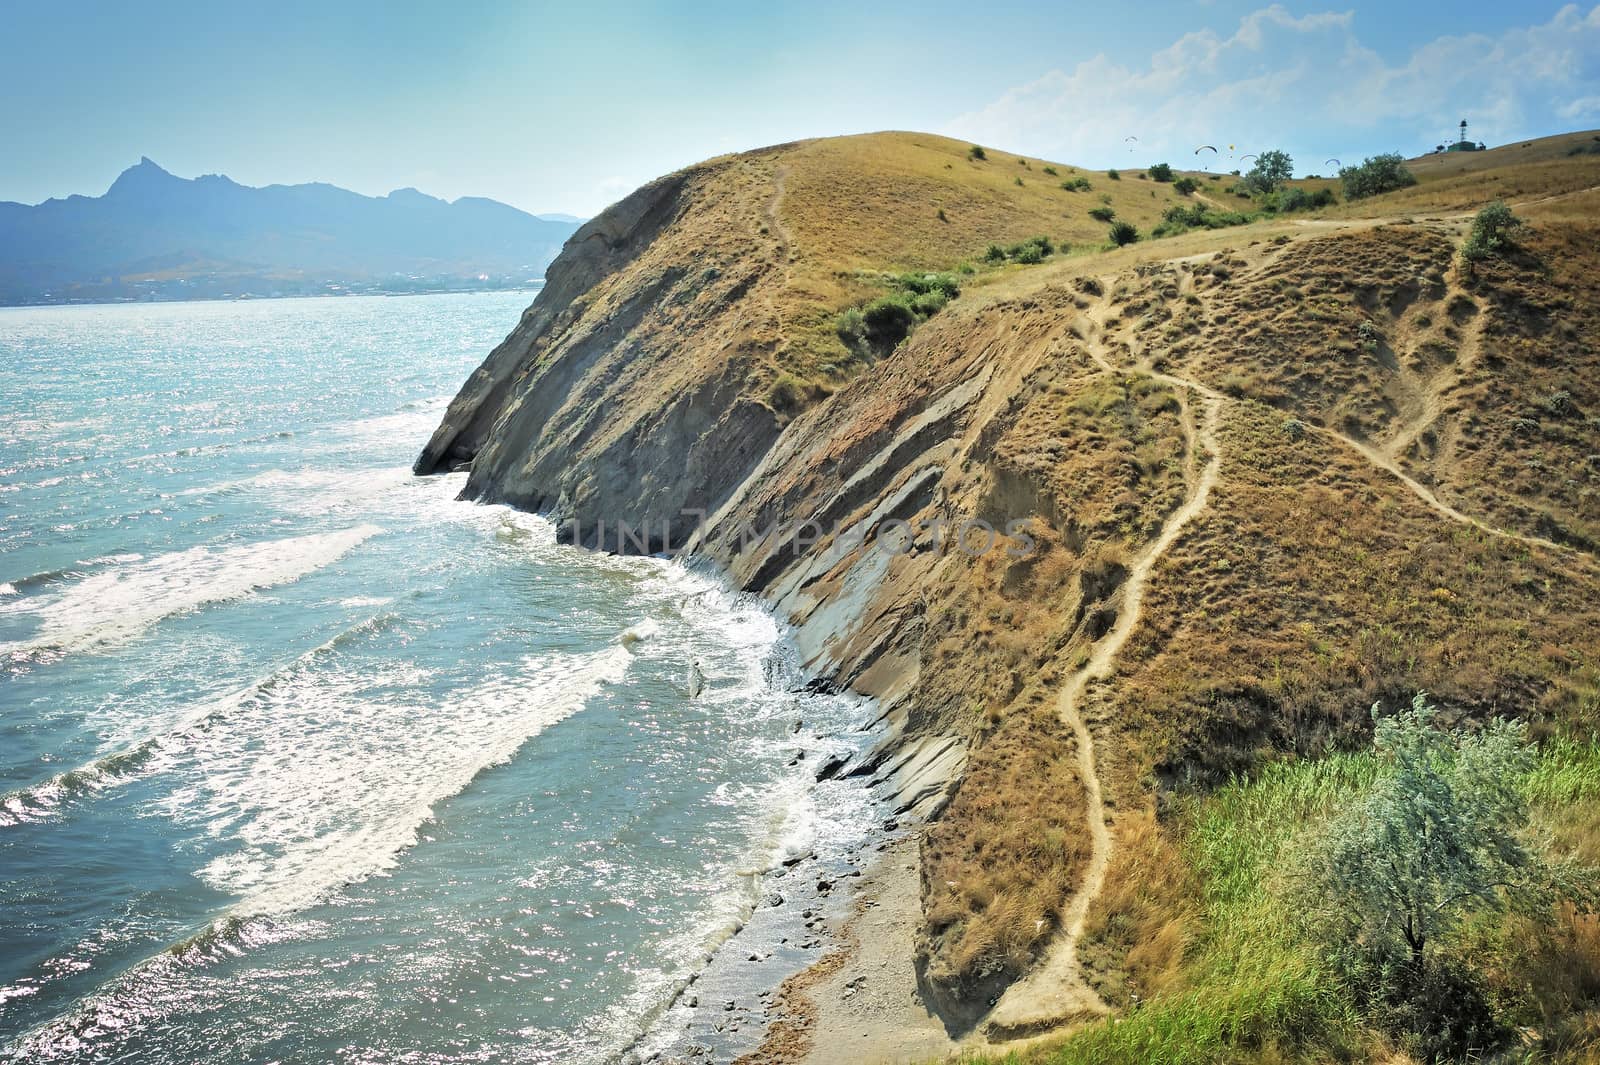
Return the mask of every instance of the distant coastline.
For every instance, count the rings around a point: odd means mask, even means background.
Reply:
[[[345,297],[350,296],[399,296],[490,293],[526,291],[535,292],[544,287],[544,277],[469,282],[456,278],[441,278],[388,282],[341,282],[307,283],[277,287],[267,291],[251,290],[217,290],[219,286],[195,284],[183,288],[171,287],[126,294],[101,293],[47,294],[37,298],[0,300],[0,309],[55,306],[97,306],[162,303],[249,301],[281,299]]]
[[[218,174],[181,179],[146,158],[123,172],[101,197],[71,196],[34,205],[0,202],[0,305],[22,305],[429,292],[502,291],[521,287],[538,278],[582,222],[567,216],[538,216],[480,196],[446,201],[406,187],[375,198],[325,184],[244,186]]]

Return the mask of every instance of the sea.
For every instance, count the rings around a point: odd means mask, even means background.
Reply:
[[[760,601],[733,592],[715,572],[663,558],[607,556],[556,544],[551,526],[537,515],[459,500],[464,474],[417,478],[409,469],[457,386],[515,324],[533,293],[495,293],[0,309],[0,1060],[155,1062],[597,1062],[675,1053],[694,1037],[692,983],[720,956],[784,957],[792,968],[818,947],[794,921],[765,921],[796,936],[728,947],[802,860],[843,868],[882,813],[857,783],[814,780],[819,763],[866,748],[874,708],[855,696],[806,691],[788,635]]]

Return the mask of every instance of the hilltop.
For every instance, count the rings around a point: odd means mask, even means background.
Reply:
[[[809,669],[880,700],[884,740],[859,766],[916,832],[878,867],[844,950],[790,985],[763,1060],[856,1056],[917,1060],[959,1049],[1022,1046],[1041,1060],[1274,1060],[1395,1053],[1291,933],[1275,873],[1336,801],[1263,797],[1247,781],[1331,765],[1370,741],[1369,708],[1429,692],[1453,724],[1515,716],[1555,750],[1593,750],[1600,698],[1600,163],[1592,132],[1412,164],[1418,184],[1354,203],[1191,226],[1172,222],[1244,208],[1229,176],[1192,173],[1198,188],[1074,167],[920,134],[888,133],[787,144],[710,161],[652,182],[581,228],[549,271],[549,285],[455,399],[416,469],[468,468],[467,494],[551,513],[566,540],[611,550],[663,550],[713,559],[792,622]],[[1600,1009],[1600,932],[1570,913],[1547,939],[1521,944],[1513,924],[1478,928],[1494,1001],[1553,1048],[1589,1046]],[[1588,776],[1538,810],[1573,858],[1600,861],[1600,788]],[[1458,254],[1475,210],[1498,198],[1526,222],[1511,250],[1467,269]],[[817,536],[751,538],[746,530],[814,520]],[[986,551],[956,550],[948,530],[985,530]],[[1128,221],[1145,239],[1113,249],[1110,221]],[[646,528],[636,541],[617,537],[619,521]]]
[[[351,290],[404,291],[444,287],[520,285],[539,276],[577,226],[575,221],[539,218],[493,200],[465,197],[450,203],[408,188],[371,198],[324,183],[248,187],[216,174],[183,180],[145,158],[122,173],[101,197],[72,196],[35,205],[0,203],[0,304],[148,298],[199,298],[246,295],[319,294]]]

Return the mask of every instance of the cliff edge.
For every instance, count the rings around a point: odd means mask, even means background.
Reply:
[[[518,326],[463,386],[415,468],[469,470],[465,496],[549,512],[567,541],[614,551],[672,551],[712,558],[791,621],[810,669],[880,699],[886,740],[856,771],[881,783],[906,818],[920,818],[921,922],[914,947],[924,996],[951,1028],[1005,1039],[1115,1010],[1169,980],[1182,955],[1128,885],[1159,854],[1165,804],[1275,757],[1310,757],[1362,741],[1370,704],[1426,689],[1458,719],[1513,712],[1551,729],[1592,715],[1600,661],[1600,357],[1584,339],[1599,334],[1600,159],[1560,151],[1481,156],[1404,191],[1318,215],[1191,231],[1111,251],[1104,243],[1106,210],[1145,231],[1189,199],[1166,183],[1088,172],[915,133],[807,141],[709,161],[647,185],[576,232]],[[1530,224],[1517,253],[1464,273],[1455,255],[1472,210],[1494,195],[1510,199]],[[904,307],[905,337],[873,332],[883,300]]]

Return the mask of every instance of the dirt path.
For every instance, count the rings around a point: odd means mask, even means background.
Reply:
[[[796,255],[792,233],[782,220],[781,213],[789,167],[781,164],[771,174],[772,193],[762,206],[761,214],[762,222],[756,226],[757,234],[776,238],[777,245],[775,256],[783,272],[780,292],[793,287],[793,265]],[[778,301],[770,290],[764,290],[763,298],[773,318],[779,337],[779,348],[787,345],[788,339],[786,318]]]
[[[1061,917],[1061,931],[1038,966],[1004,994],[986,1021],[985,1032],[992,1039],[1002,1040],[1109,1014],[1110,1008],[1085,979],[1077,953],[1090,908],[1102,890],[1112,850],[1112,840],[1097,769],[1094,740],[1081,711],[1081,702],[1091,683],[1110,676],[1117,656],[1141,620],[1143,595],[1156,566],[1194,518],[1203,511],[1218,479],[1220,449],[1216,437],[1224,397],[1160,373],[1134,371],[1177,386],[1183,394],[1199,393],[1204,410],[1196,424],[1192,402],[1185,402],[1184,414],[1189,443],[1190,483],[1185,501],[1166,520],[1158,537],[1137,556],[1123,582],[1115,624],[1094,644],[1089,659],[1068,680],[1058,700],[1059,717],[1074,733],[1080,775],[1085,788],[1085,815],[1091,838],[1090,858],[1083,882]],[[1109,299],[1104,299],[1097,313],[1091,313],[1086,348],[1092,360],[1108,371],[1117,372],[1104,347],[1104,321]]]

